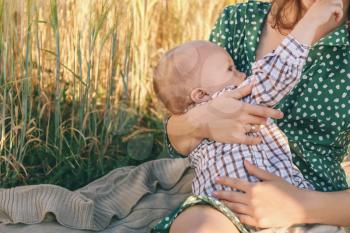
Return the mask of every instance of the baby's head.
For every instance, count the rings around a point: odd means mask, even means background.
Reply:
[[[237,71],[232,59],[225,49],[213,43],[205,41],[192,41],[176,47],[167,52],[161,59],[155,70],[153,82],[154,89],[158,97],[172,114],[180,114],[185,112],[190,105],[208,101],[214,93],[230,85],[238,86],[245,78],[245,74]]]

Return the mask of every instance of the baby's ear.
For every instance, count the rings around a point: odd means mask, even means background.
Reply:
[[[196,88],[192,90],[190,95],[191,99],[194,103],[199,103],[209,101],[211,98],[209,94],[204,90],[200,88]]]

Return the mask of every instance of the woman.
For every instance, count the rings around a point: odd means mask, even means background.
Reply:
[[[241,223],[264,228],[280,227],[306,223],[318,223],[342,226],[350,226],[350,193],[345,174],[340,165],[350,141],[350,98],[348,93],[350,89],[350,36],[349,27],[346,23],[349,16],[349,0],[344,0],[344,18],[339,24],[329,23],[318,34],[318,39],[323,37],[312,49],[303,73],[303,78],[296,88],[283,100],[279,107],[285,116],[282,120],[282,115],[275,110],[243,104],[237,100],[250,93],[249,86],[233,94],[221,97],[209,102],[212,107],[205,106],[198,108],[183,115],[171,117],[167,125],[168,137],[174,148],[182,154],[187,154],[205,137],[219,142],[252,144],[259,143],[259,139],[244,135],[257,125],[263,124],[268,116],[278,119],[277,123],[287,136],[294,156],[293,160],[307,179],[311,181],[318,191],[307,191],[298,189],[275,176],[246,163],[245,165],[248,172],[264,181],[256,184],[224,177],[218,178],[218,183],[243,191],[242,193],[223,191],[217,193],[216,197],[224,202],[238,217]],[[314,0],[275,0],[271,3],[257,2],[253,1],[228,7],[223,12],[211,34],[210,40],[224,47],[231,54],[239,70],[249,74],[251,69],[250,64],[274,49],[294,26],[312,4]],[[188,232],[226,232],[227,227],[232,228],[229,232],[239,232],[228,219],[222,220],[221,213],[202,203],[190,203],[185,203],[164,220],[163,232]],[[209,110],[213,108],[218,109],[231,109],[232,111],[220,115]],[[202,217],[194,221],[187,217],[196,214]],[[170,151],[176,153],[169,143]]]

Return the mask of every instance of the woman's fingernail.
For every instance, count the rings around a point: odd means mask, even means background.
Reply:
[[[221,177],[216,177],[216,181],[219,182],[221,179]]]
[[[217,192],[213,192],[213,196],[217,197],[218,193]]]

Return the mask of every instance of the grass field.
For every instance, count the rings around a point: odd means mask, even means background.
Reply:
[[[216,18],[224,6],[234,2],[233,0],[213,0],[209,1],[195,0],[122,0],[118,1],[106,0],[0,0],[0,173],[1,187],[11,187],[24,184],[52,183],[73,189],[79,187],[117,167],[138,164],[144,161],[166,156],[163,145],[162,118],[161,109],[152,91],[151,84],[152,69],[162,53],[176,44],[193,39],[207,39]]]
[[[0,173],[1,187],[10,187],[26,184],[51,183],[73,189],[78,188],[117,167],[128,165],[136,165],[148,160],[167,157],[163,144],[162,113],[160,105],[152,92],[151,79],[152,70],[162,53],[177,44],[194,39],[207,39],[211,28],[223,7],[236,1],[234,0],[118,0],[0,0]]]

